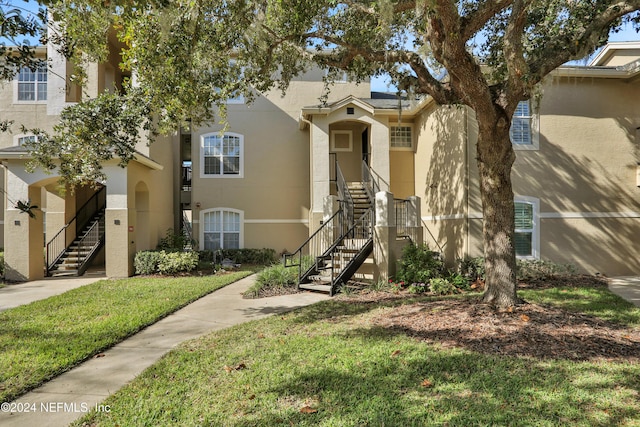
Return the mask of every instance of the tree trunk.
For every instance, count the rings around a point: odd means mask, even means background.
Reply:
[[[478,116],[479,136],[477,145],[481,195],[483,212],[483,236],[486,280],[485,287],[484,302],[500,307],[510,307],[520,302],[516,292],[516,264],[514,244],[514,230],[515,224],[514,197],[511,181],[511,171],[515,156],[509,135],[510,121],[503,116],[487,125],[482,122],[482,118]]]

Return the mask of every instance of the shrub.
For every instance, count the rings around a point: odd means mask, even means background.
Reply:
[[[188,272],[194,270],[198,264],[198,256],[197,252],[170,252],[160,251],[161,257],[157,267],[159,273],[163,274],[172,275],[184,272]]]
[[[192,245],[196,242],[181,233],[175,233],[173,229],[167,229],[165,237],[161,238],[157,246],[157,250],[172,251],[183,251],[188,245]]]
[[[269,265],[278,261],[277,259],[276,250],[264,248],[262,249],[244,248],[242,249],[223,249],[215,251],[216,262],[220,262],[223,259],[228,258],[234,260],[235,263],[244,264],[250,264]],[[210,250],[199,251],[201,261],[214,262],[214,252]]]
[[[274,264],[258,273],[255,284],[245,292],[244,296],[250,298],[255,298],[260,296],[261,291],[271,290],[275,288],[294,288],[297,286],[298,276],[298,268],[288,268],[281,264]]]
[[[4,277],[5,270],[4,259],[4,254],[3,250],[0,250],[0,277]]]
[[[443,262],[440,258],[439,254],[430,250],[426,245],[416,245],[412,243],[404,248],[402,257],[400,261],[397,276],[397,281],[403,281],[407,283],[428,283],[430,279],[442,277],[446,270]]]
[[[136,274],[146,275],[159,273],[171,275],[191,271],[197,267],[198,263],[198,252],[178,252],[156,251],[142,251],[135,254],[134,265]]]
[[[452,282],[445,278],[432,278],[429,283],[429,290],[437,295],[447,295],[455,293],[459,290]]]
[[[154,274],[158,272],[158,265],[160,261],[161,257],[161,253],[156,251],[140,251],[135,254],[134,262],[135,274],[145,275]]]
[[[577,273],[577,268],[571,264],[559,264],[551,261],[539,260],[517,260],[517,276],[518,280],[525,280],[546,279],[559,276],[573,275]]]
[[[459,274],[463,276],[468,280],[472,282],[479,279],[484,281],[485,277],[484,258],[482,257],[476,257],[472,258],[466,257],[466,258],[457,260],[458,267],[457,270]]]

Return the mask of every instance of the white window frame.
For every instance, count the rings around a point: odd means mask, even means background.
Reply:
[[[526,233],[531,232],[532,240],[531,246],[532,250],[532,254],[527,256],[517,256],[518,259],[540,259],[540,212],[539,210],[540,202],[538,198],[526,196],[516,196],[514,199],[514,203],[522,203],[532,205],[532,229],[522,229],[516,228],[514,232]]]
[[[14,85],[13,98],[13,104],[42,104],[47,102],[48,94],[48,68],[46,62],[45,64],[41,64],[35,72],[35,80],[32,83],[28,82],[20,81],[20,74],[23,69],[29,69],[29,67],[21,67],[16,74],[13,81]],[[35,100],[23,100],[19,99],[19,85],[25,83],[34,84],[34,92]],[[44,90],[39,92],[38,88],[39,84],[38,75],[40,73],[44,73],[45,79],[42,83],[44,83]],[[38,99],[38,94],[41,94],[44,93],[44,99]],[[29,70],[32,74],[34,71]]]
[[[237,214],[239,215],[239,231],[227,232],[228,233],[239,233],[239,248],[244,248],[244,211],[225,207],[218,208],[214,208],[201,210],[199,214],[199,233],[200,250],[205,250],[205,227],[206,225],[205,216],[211,213],[220,212],[223,218],[225,212]],[[220,230],[221,237],[220,241],[223,250],[224,248],[224,238],[225,230]]]
[[[244,135],[238,133],[228,132],[221,134],[218,132],[212,132],[200,136],[200,178],[227,178],[229,179],[244,178]],[[225,136],[234,137],[239,138],[239,169],[238,174],[224,174],[223,164],[221,167],[221,173],[219,174],[205,173],[205,157],[215,157],[213,156],[205,156],[205,139],[211,137],[221,138],[223,141]],[[223,157],[219,158],[222,162]]]
[[[533,111],[531,100],[519,101],[519,106],[523,104],[527,104],[528,114],[522,115],[517,115],[518,109],[514,114],[510,131],[510,137],[514,150],[539,150],[539,115]],[[512,134],[513,122],[518,121],[526,121],[528,122],[529,134],[529,143],[520,143],[514,142]]]
[[[13,137],[13,145],[16,146],[21,146],[25,145],[23,140],[29,138],[35,138],[36,142],[37,140],[37,136],[32,134],[18,134]]]
[[[353,134],[351,130],[331,130],[331,138],[330,151],[335,152],[353,152]],[[336,135],[348,135],[348,148],[336,147]]]
[[[397,151],[414,151],[414,135],[413,128],[412,124],[406,123],[400,123],[389,126],[389,144],[390,150]],[[408,128],[410,132],[410,147],[404,146],[393,146],[393,136],[396,129],[399,128]]]

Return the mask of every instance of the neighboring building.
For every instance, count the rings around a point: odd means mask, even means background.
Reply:
[[[355,245],[332,255],[334,266],[348,257],[347,250],[373,259],[368,272],[378,279],[393,274],[401,246],[411,239],[426,242],[452,264],[457,258],[482,255],[482,214],[475,157],[476,125],[473,112],[467,108],[438,106],[429,98],[419,101],[400,101],[390,94],[371,93],[369,83],[336,82],[326,104],[318,105],[323,86],[321,70],[313,70],[292,82],[285,97],[276,91],[260,94],[250,106],[241,99],[229,99],[227,131],[221,135],[219,126],[184,129],[148,147],[141,146],[136,160],[125,169],[106,164],[106,199],[104,255],[93,262],[104,261],[109,277],[133,275],[132,260],[136,251],[153,248],[168,228],[180,229],[185,217],[201,249],[270,247],[280,253],[292,253],[312,234],[322,249],[304,249],[303,254],[321,252],[335,242],[344,226],[356,225],[339,246]],[[609,44],[588,66],[561,67],[546,79],[535,99],[521,103],[513,120],[512,139],[518,156],[512,174],[516,203],[516,248],[518,256],[573,263],[583,272],[611,275],[639,274],[640,243],[634,238],[640,227],[638,128],[640,124],[640,43]],[[90,188],[64,194],[57,193],[54,175],[24,173],[25,152],[18,144],[30,135],[0,135],[0,156],[6,169],[5,180],[4,244],[8,278],[29,280],[43,276],[42,237],[48,239],[73,218],[80,207],[96,192]],[[65,103],[79,101],[77,90],[66,86],[67,65],[50,46],[47,53],[52,69],[47,73],[21,73],[1,90],[0,114],[21,123],[50,129]],[[124,76],[118,71],[118,57],[106,64],[95,65],[89,75],[96,77],[87,95],[91,96],[118,84]],[[28,200],[42,207],[43,214],[30,219],[13,206],[11,201]],[[339,198],[346,211],[343,223],[334,218]]]

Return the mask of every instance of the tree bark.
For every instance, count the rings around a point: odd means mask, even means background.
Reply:
[[[483,211],[483,237],[485,257],[485,271],[486,277],[484,302],[503,308],[513,306],[520,302],[516,290],[516,264],[514,242],[515,213],[514,208],[514,197],[511,181],[511,171],[515,156],[509,135],[510,121],[502,111],[497,111],[497,120],[494,112],[486,116],[478,115],[479,133],[477,148],[481,195]]]

